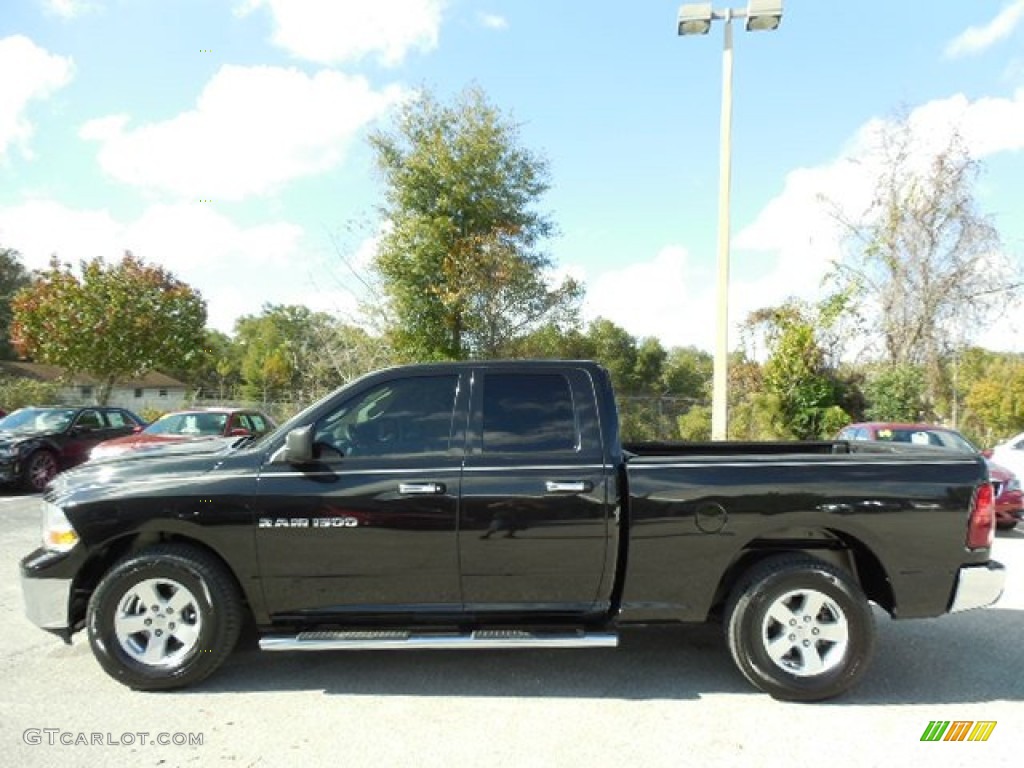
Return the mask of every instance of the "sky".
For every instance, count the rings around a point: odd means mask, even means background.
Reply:
[[[677,4],[660,0],[557,2],[532,0],[0,0],[0,246],[18,250],[29,269],[43,268],[53,254],[70,263],[99,256],[116,261],[125,250],[166,267],[203,293],[211,326],[230,333],[236,319],[269,304],[302,304],[354,320],[363,271],[373,254],[383,188],[365,137],[422,87],[447,100],[472,83],[520,126],[520,141],[550,162],[551,188],[538,205],[557,225],[558,235],[545,245],[560,270],[585,282],[584,318],[607,317],[637,336],[712,349],[714,327],[723,23],[701,38],[677,36]],[[906,110],[923,145],[956,127],[984,167],[976,198],[1001,231],[1004,257],[1020,265],[1024,249],[1024,0],[864,0],[856,3],[786,0],[782,24],[773,32],[747,32],[735,21],[730,316],[734,328],[750,311],[792,298],[821,298],[822,280],[840,253],[837,226],[822,199],[856,209],[870,190],[870,138],[881,124]],[[991,325],[968,335],[991,348],[1024,352],[1024,306],[1011,305]]]

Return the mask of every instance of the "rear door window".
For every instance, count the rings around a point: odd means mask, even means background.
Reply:
[[[112,428],[120,428],[131,427],[132,423],[128,420],[126,416],[122,411],[112,410],[105,413],[108,424]]]
[[[104,423],[102,417],[98,411],[91,409],[82,411],[75,423],[75,427],[81,430],[90,432],[100,430],[104,428]]]
[[[557,373],[549,374],[496,373],[485,375],[483,390],[483,453],[574,452],[578,450],[580,441],[571,386],[566,376]]]

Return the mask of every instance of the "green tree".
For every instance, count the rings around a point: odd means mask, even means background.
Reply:
[[[524,359],[588,359],[593,356],[588,340],[579,328],[563,328],[554,323],[548,323],[516,341],[509,350],[510,357]]]
[[[973,375],[964,401],[967,410],[962,424],[966,430],[977,437],[983,443],[989,445],[1024,430],[1024,359],[1020,355],[989,353],[982,373]]]
[[[43,382],[23,377],[3,376],[0,380],[0,403],[6,411],[10,412],[25,406],[52,403],[58,403],[59,387],[50,382]]]
[[[636,392],[660,396],[665,395],[664,368],[669,355],[658,339],[653,337],[648,337],[640,340],[636,348],[636,359],[633,371],[633,385]]]
[[[778,307],[762,309],[750,314],[746,324],[747,331],[763,335],[769,356],[763,367],[764,391],[776,398],[786,430],[796,439],[811,439],[829,437],[850,419],[838,404],[840,394],[835,374],[828,364],[825,351],[818,338],[819,329],[826,328],[837,309],[830,300],[817,307],[810,307],[793,301]]]
[[[582,338],[586,356],[604,365],[608,370],[618,397],[622,434],[626,440],[648,440],[673,438],[678,436],[677,418],[681,410],[672,399],[665,377],[665,368],[669,355],[656,338],[638,339],[610,320],[599,318],[591,322]]]
[[[556,286],[549,285],[553,260],[538,247],[555,229],[547,215],[536,210],[536,204],[549,187],[547,161],[520,145],[518,127],[488,102],[482,90],[468,87],[452,104],[442,104],[426,91],[402,108],[393,131],[376,131],[369,139],[385,184],[385,202],[382,213],[387,223],[374,264],[392,311],[391,339],[398,353],[409,359],[457,359],[503,355],[524,337],[546,324],[573,327],[582,290],[577,281],[567,278]]]
[[[20,255],[17,251],[7,248],[0,248],[0,359],[10,360],[15,358],[15,350],[11,344],[12,302],[14,297],[18,292],[29,284],[30,278],[21,261]]]
[[[883,349],[886,361],[895,366],[919,365],[925,372],[927,410],[935,412],[945,408],[949,384],[943,362],[949,351],[963,345],[973,329],[983,328],[997,311],[1015,298],[1021,285],[1018,270],[1000,256],[1000,236],[990,217],[979,211],[974,190],[981,168],[956,132],[932,154],[922,157],[921,141],[907,116],[885,124],[878,134],[877,168],[871,203],[864,214],[852,219],[836,211],[847,232],[847,253],[833,277],[843,291],[856,298],[863,317],[872,319],[867,327]]]
[[[710,406],[695,405],[677,419],[678,433],[683,440],[705,442],[711,440],[712,415]]]
[[[688,398],[696,402],[709,402],[713,371],[713,357],[707,352],[691,346],[682,348],[678,347],[669,351],[663,366],[661,380],[663,391],[672,397]]]
[[[391,362],[390,352],[381,341],[370,336],[362,329],[344,324],[327,313],[310,311],[307,307],[291,305],[266,305],[259,315],[240,318],[236,323],[236,342],[239,348],[239,368],[244,380],[243,391],[246,396],[265,401],[284,398],[305,401],[311,400],[357,376]]]
[[[96,400],[104,405],[115,382],[144,375],[149,370],[187,366],[202,352],[207,307],[199,293],[161,267],[151,265],[127,252],[119,262],[109,264],[101,258],[81,262],[79,275],[67,264],[56,259],[13,299],[12,342],[19,353],[34,360],[60,366],[68,371],[91,373],[100,383]]]
[[[239,348],[231,337],[221,332],[208,329],[198,384],[201,389],[208,393],[216,392],[220,399],[232,397],[241,380],[240,371],[241,365]]]
[[[231,337],[224,333],[213,329],[206,329],[204,342],[199,354],[195,356],[191,366],[182,366],[166,369],[166,373],[186,383],[201,396],[216,397],[222,400],[232,398],[240,382],[240,350]]]
[[[738,350],[730,355],[728,370],[729,413],[728,438],[735,440],[769,440],[792,439],[793,435],[787,425],[780,398],[777,394],[767,391],[765,382],[764,367],[743,350]],[[710,431],[710,409],[708,415],[708,428]]]
[[[671,403],[673,412],[678,414],[675,419],[679,438],[690,441],[710,441],[712,420],[710,404],[713,364],[713,358],[708,352],[692,347],[676,347],[669,351],[664,362],[660,381],[663,394]]]
[[[869,420],[916,422],[924,418],[925,408],[925,376],[921,367],[907,364],[878,368],[868,376],[864,389],[867,405],[865,415]]]
[[[598,318],[590,323],[584,335],[587,356],[602,364],[609,372],[616,392],[621,396],[639,394],[636,372],[638,359],[637,354],[637,339],[613,322],[604,318]]]

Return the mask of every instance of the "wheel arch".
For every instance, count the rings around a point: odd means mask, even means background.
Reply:
[[[738,551],[724,571],[716,589],[707,618],[720,619],[730,595],[746,574],[766,560],[783,555],[802,554],[812,556],[841,569],[850,575],[859,586],[869,601],[876,603],[891,615],[895,608],[895,600],[890,578],[880,559],[862,539],[851,533],[828,527],[809,529],[805,526],[781,529],[754,538]]]
[[[77,631],[84,626],[89,599],[105,575],[122,558],[156,544],[180,544],[203,552],[218,561],[230,576],[241,599],[243,614],[250,622],[253,617],[252,595],[248,592],[228,560],[217,549],[202,541],[185,533],[161,530],[130,533],[111,540],[93,551],[76,575],[73,584],[69,620],[73,631]]]

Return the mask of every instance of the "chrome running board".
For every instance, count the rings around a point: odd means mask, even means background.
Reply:
[[[267,635],[259,639],[260,649],[269,651],[322,650],[384,650],[403,649],[428,650],[545,648],[578,648],[617,647],[618,634],[606,632],[542,632],[500,629],[496,630],[480,630],[467,634],[416,634],[404,631],[313,631],[290,635]]]

